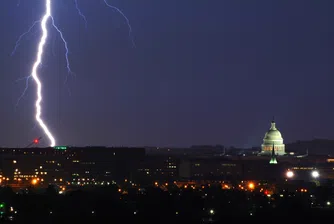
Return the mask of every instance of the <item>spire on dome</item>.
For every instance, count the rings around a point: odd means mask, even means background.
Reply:
[[[269,162],[271,164],[277,164],[277,161],[275,151],[274,145],[273,143],[271,158]]]
[[[277,130],[276,127],[275,122],[275,118],[273,115],[273,118],[271,122],[271,126],[270,130]]]

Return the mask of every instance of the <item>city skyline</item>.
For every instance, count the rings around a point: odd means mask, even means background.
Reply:
[[[333,17],[328,9],[334,5],[331,1],[314,2],[310,1],[253,2],[240,4],[234,1],[202,3],[192,3],[171,1],[158,3],[153,0],[143,6],[136,2],[112,1],[126,13],[132,23],[135,49],[129,40],[127,27],[121,17],[100,4],[94,4],[87,0],[81,0],[80,5],[87,18],[87,30],[72,1],[57,4],[57,23],[61,25],[69,44],[72,69],[77,75],[64,84],[67,74],[62,45],[55,33],[51,33],[41,74],[45,86],[44,93],[46,97],[44,118],[59,140],[57,145],[69,145],[180,146],[221,144],[242,147],[260,146],[265,132],[269,127],[272,114],[276,117],[277,125],[283,136],[285,143],[316,138],[334,139],[331,129],[333,107],[330,102],[334,95],[331,89],[334,54],[329,50],[333,48],[333,29],[330,23]],[[18,36],[30,26],[32,22],[41,17],[43,4],[30,5],[22,1],[19,7],[11,1],[3,1],[0,8],[1,19],[0,30],[12,30],[1,37],[0,68],[2,75],[0,86],[0,101],[3,105],[0,115],[0,145],[11,147],[24,146],[43,134],[38,127],[34,128],[33,104],[35,92],[31,81],[29,90],[16,109],[15,104],[24,89],[25,82],[14,82],[19,78],[27,76],[34,58],[38,29],[23,40],[14,57],[10,56]]]

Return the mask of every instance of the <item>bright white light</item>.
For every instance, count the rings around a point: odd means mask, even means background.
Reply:
[[[311,174],[313,178],[318,178],[319,176],[319,172],[317,171],[312,171],[312,173]]]
[[[286,175],[288,178],[292,178],[294,175],[293,171],[287,171]]]
[[[40,65],[42,61],[43,49],[45,45],[47,38],[48,35],[48,31],[46,27],[47,22],[51,17],[51,0],[47,0],[45,1],[46,5],[46,10],[41,22],[42,35],[40,41],[38,45],[37,57],[35,62],[34,62],[31,74],[32,77],[36,83],[37,87],[37,97],[35,105],[36,109],[36,113],[35,117],[38,123],[43,130],[45,134],[46,134],[50,141],[50,146],[53,147],[55,146],[55,140],[52,134],[44,122],[41,117],[41,112],[42,90],[42,84],[38,77],[37,70]]]
[[[211,209],[209,212],[212,216],[214,214],[214,210]]]
[[[328,200],[326,204],[329,206],[331,205],[331,202],[329,201]]]

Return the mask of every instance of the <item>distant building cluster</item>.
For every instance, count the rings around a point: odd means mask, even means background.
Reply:
[[[20,188],[31,185],[40,185],[55,184],[61,186],[83,186],[106,185],[126,180],[130,183],[150,184],[156,181],[172,182],[177,181],[225,181],[270,180],[282,180],[287,179],[309,181],[334,179],[334,157],[326,155],[315,155],[286,153],[282,136],[273,120],[270,129],[266,132],[260,151],[238,151],[234,149],[227,149],[222,146],[196,146],[188,148],[159,148],[155,147],[139,148],[91,147],[76,147],[58,146],[51,148],[0,148],[0,184],[9,185],[15,188]]]

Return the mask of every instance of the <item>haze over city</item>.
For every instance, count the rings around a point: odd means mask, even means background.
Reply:
[[[67,73],[63,46],[58,36],[52,30],[46,48],[40,75],[44,83],[43,117],[50,127],[60,145],[189,146],[199,144],[219,144],[243,147],[257,146],[261,144],[264,131],[268,130],[273,114],[286,142],[312,139],[316,137],[333,139],[332,125],[334,108],[332,102],[334,94],[331,88],[333,81],[333,27],[332,1],[258,1],[254,2],[224,1],[160,1],[148,0],[144,2],[112,0],[112,2],[126,12],[133,28],[134,48],[128,35],[128,28],[122,17],[101,4],[88,0],[81,0],[80,5],[87,18],[87,28],[75,8],[73,1],[58,1],[53,10],[55,20],[67,39],[70,51],[69,59],[75,76],[68,76],[68,82],[64,84]],[[1,146],[24,146],[37,137],[44,136],[34,119],[35,84],[31,81],[26,95],[16,108],[16,103],[25,87],[25,81],[15,82],[19,78],[29,75],[33,61],[40,32],[38,28],[23,39],[16,53],[10,56],[17,38],[42,16],[44,1],[22,1],[19,7],[10,0],[0,2],[0,30],[4,31],[0,37],[0,66],[1,70],[0,101]],[[48,145],[47,139],[43,137],[41,144]]]

